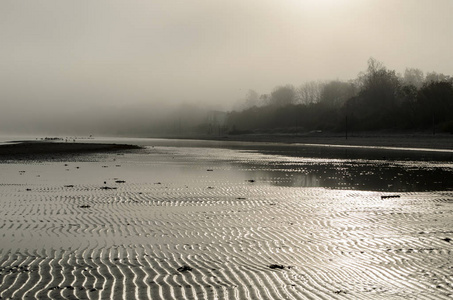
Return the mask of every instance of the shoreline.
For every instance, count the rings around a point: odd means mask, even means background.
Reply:
[[[393,148],[409,148],[422,151],[431,150],[453,150],[453,135],[449,134],[441,134],[435,135],[416,133],[399,134],[375,133],[367,133],[350,135],[347,139],[344,135],[326,134],[322,133],[320,134],[247,134],[218,136],[210,135],[199,135],[157,136],[152,138],[199,140],[246,142],[275,143],[290,144],[304,144],[318,146],[332,145],[344,147],[369,147],[378,148],[382,147]]]
[[[235,142],[275,144],[300,146],[354,148],[376,150],[405,150],[425,152],[453,152],[453,135],[447,134],[432,135],[424,133],[364,133],[351,135],[346,139],[344,135],[329,133],[309,133],[307,134],[250,134],[215,136],[211,135],[188,135],[154,136],[148,138],[153,139],[214,141],[225,142]],[[126,150],[132,150],[143,149],[143,146],[135,145],[133,141],[128,141],[128,144],[115,141],[105,142],[76,142],[21,140],[0,144],[0,161],[11,160],[21,160],[50,159],[67,155],[75,155],[101,153],[116,152]]]

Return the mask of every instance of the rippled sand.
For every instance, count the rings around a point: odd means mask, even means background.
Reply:
[[[292,299],[451,299],[453,295],[453,192],[444,191],[389,193],[382,191],[360,191],[351,189],[289,186],[287,177],[299,170],[268,169],[273,156],[230,150],[198,148],[149,147],[136,153],[95,155],[75,160],[60,161],[0,163],[0,299]],[[261,176],[260,169],[267,169],[269,176]],[[380,198],[398,194],[395,198]]]

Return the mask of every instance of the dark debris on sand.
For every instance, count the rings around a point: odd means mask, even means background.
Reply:
[[[397,198],[400,198],[400,195],[385,195],[381,196],[381,199]]]
[[[284,269],[285,267],[285,266],[277,264],[273,264],[269,265],[269,268],[274,269]]]
[[[87,288],[82,286],[78,287],[69,285],[62,287],[58,285],[57,286],[53,286],[48,288],[48,291],[61,290],[65,289],[73,291],[76,290],[81,290],[79,291],[85,290],[89,290],[91,292],[97,291],[99,288],[98,289],[94,288]]]
[[[0,267],[0,276],[5,274],[21,273],[30,272],[31,270],[29,266],[27,265],[22,265],[24,266],[15,265],[17,266],[5,267]]]
[[[178,268],[177,269],[178,272],[182,272],[191,271],[193,270],[192,267],[185,265],[183,266],[182,266]]]

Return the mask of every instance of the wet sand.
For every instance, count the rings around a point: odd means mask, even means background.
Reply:
[[[318,165],[320,160],[299,161],[296,157],[264,152],[204,147],[191,148],[164,146],[148,147],[144,149],[101,154],[94,153],[57,160],[22,160],[0,164],[0,298],[5,299],[333,299],[449,299],[453,296],[453,191],[433,190],[423,192],[374,190],[335,187],[299,186],[288,178],[308,171],[304,165]],[[344,173],[344,162],[333,159],[320,162],[335,165],[337,180],[353,175]],[[381,162],[391,168],[414,168],[394,162]],[[446,172],[453,166],[448,162],[442,162]],[[368,177],[363,171],[353,176]],[[427,163],[426,168],[439,168]]]

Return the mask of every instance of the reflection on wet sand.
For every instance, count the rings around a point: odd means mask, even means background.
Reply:
[[[384,191],[390,192],[453,190],[453,161],[449,152],[434,152],[430,153],[409,151],[395,151],[383,152],[376,149],[345,149],[330,148],[310,146],[304,147],[263,145],[252,150],[245,150],[236,146],[232,149],[209,148],[205,149],[195,148],[170,148],[174,156],[200,160],[212,159],[218,162],[235,165],[234,170],[240,176],[251,176],[262,182],[278,186],[313,187],[320,187],[342,189]]]
[[[59,158],[54,160],[0,163],[0,298],[63,299],[402,299],[450,299],[453,294],[452,259],[453,196],[447,181],[451,168],[448,160],[414,162],[410,159],[369,160],[362,158],[324,157],[296,155],[266,146],[260,149],[208,147],[188,147],[150,144],[146,149],[129,152]]]

